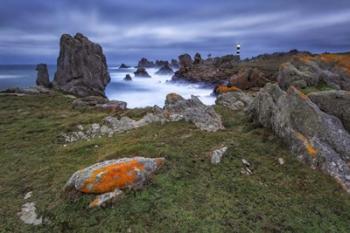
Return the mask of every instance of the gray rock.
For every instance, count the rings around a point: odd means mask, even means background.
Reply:
[[[125,110],[127,107],[127,103],[123,101],[119,101],[115,100],[111,101],[103,97],[99,96],[89,96],[85,97],[75,99],[72,103],[73,107],[73,108],[77,109],[84,108],[98,108],[106,110],[116,111],[121,110]]]
[[[82,34],[78,33],[73,37],[67,34],[63,34],[60,41],[60,53],[57,62],[57,71],[53,83],[54,88],[80,97],[93,96],[100,96],[105,97],[104,91],[106,86],[110,81],[106,60],[101,46],[92,42]]]
[[[249,108],[248,113],[251,119],[264,126],[273,130],[276,135],[283,139],[290,149],[297,157],[300,160],[308,164],[313,168],[319,169],[331,175],[343,185],[346,190],[350,192],[350,181],[346,180],[346,176],[350,175],[349,160],[350,162],[350,135],[344,128],[340,120],[333,116],[323,112],[306,96],[293,87],[289,88],[287,93],[283,91],[275,84],[267,84],[258,94]]]
[[[335,116],[341,120],[345,128],[349,133],[350,131],[350,91],[332,90],[330,91],[314,92],[308,95],[308,96],[320,109],[321,110],[327,113]]]
[[[38,64],[36,67],[37,74],[36,85],[41,86],[48,88],[52,87],[49,79],[49,75],[48,71],[47,66],[46,64]]]
[[[227,151],[228,147],[224,146],[225,147],[222,147],[213,151],[211,154],[211,163],[214,164],[218,164],[220,163],[222,158],[226,151]]]
[[[170,115],[174,115],[176,116],[181,115],[185,120],[193,123],[202,130],[210,132],[215,132],[219,130],[224,128],[222,124],[221,116],[216,113],[213,106],[207,106],[202,103],[197,97],[192,95],[190,99],[186,100],[180,96],[174,93],[172,93],[167,95],[164,108],[165,114]]]
[[[230,109],[235,111],[244,109],[252,103],[253,99],[253,97],[241,91],[237,91],[233,92],[229,92],[225,93],[219,95],[216,100],[216,104],[224,106]]]
[[[170,67],[168,63],[164,65],[156,72],[156,74],[161,75],[172,75],[174,72],[171,67]]]
[[[22,221],[26,224],[35,225],[41,225],[43,221],[42,217],[38,217],[36,210],[35,203],[33,202],[30,202],[23,204],[21,211],[21,212],[18,213],[18,215]]]

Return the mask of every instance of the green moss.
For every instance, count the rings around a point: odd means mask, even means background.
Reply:
[[[82,112],[71,109],[70,100],[61,96],[43,97],[8,97],[0,96],[0,103],[0,194],[0,232],[125,232],[129,229],[133,232],[349,232],[350,206],[350,198],[333,179],[300,163],[288,151],[282,143],[267,130],[253,127],[242,113],[232,112],[221,107],[215,108],[222,115],[226,129],[215,133],[206,133],[199,130],[191,124],[183,122],[176,122],[163,125],[153,124],[118,135],[64,145],[57,142],[57,137],[61,132],[71,130],[78,124],[86,124],[104,119],[106,113],[89,110]],[[98,209],[87,209],[88,203],[94,197],[86,195],[73,202],[69,201],[62,196],[62,187],[73,172],[101,160],[136,155],[153,157],[164,156],[167,160],[166,164],[143,190],[135,191],[127,191],[125,197],[112,208]],[[16,215],[24,202],[23,197],[27,191],[33,191],[32,201],[36,202],[39,212],[50,219],[51,223],[36,227],[23,224]],[[210,163],[208,151],[223,143],[230,146],[221,163],[215,166]],[[252,163],[253,176],[241,175],[242,157]],[[139,117],[145,112],[140,109],[123,114]],[[286,164],[282,167],[278,162],[279,157],[284,158]]]
[[[331,87],[326,84],[327,83],[322,82],[316,86],[313,86],[307,87],[303,89],[301,89],[302,92],[307,95],[313,92],[324,91],[333,90],[335,89]]]

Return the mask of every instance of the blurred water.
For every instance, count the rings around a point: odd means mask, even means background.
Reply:
[[[164,105],[164,101],[167,94],[174,92],[188,99],[192,95],[198,96],[202,102],[209,105],[214,104],[215,98],[211,96],[212,88],[198,84],[178,83],[168,82],[172,79],[170,75],[157,75],[154,73],[158,70],[153,68],[147,70],[152,77],[150,78],[138,78],[134,77],[133,73],[135,70],[134,68],[126,69],[119,69],[116,67],[109,67],[111,81],[106,89],[106,94],[109,99],[116,100],[121,100],[127,102],[129,108],[151,106],[157,105],[161,107]],[[35,65],[0,65],[0,90],[8,88],[21,87],[29,87],[35,85],[36,76]],[[48,66],[51,81],[53,79],[56,66],[54,65]],[[131,81],[124,81],[125,74],[130,74],[134,80]]]

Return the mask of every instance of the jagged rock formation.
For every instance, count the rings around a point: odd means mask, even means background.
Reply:
[[[47,66],[46,64],[38,64],[36,67],[37,74],[36,85],[41,86],[48,88],[52,87],[49,79],[49,75],[48,71]]]
[[[126,74],[125,78],[123,79],[126,81],[132,81],[132,78],[130,74]]]
[[[350,193],[350,170],[349,166],[350,158],[350,135],[344,128],[340,120],[334,116],[321,111],[316,104],[294,87],[290,87],[287,93],[280,89],[278,85],[274,84],[267,84],[258,94],[249,108],[248,112],[251,118],[265,127],[272,129],[276,135],[282,138],[296,156],[302,161],[310,165],[312,168],[319,169],[331,175]]]
[[[297,87],[302,88],[309,86],[316,86],[322,83],[324,83],[331,87],[335,89],[339,89],[346,90],[350,91],[350,54],[322,54],[314,56],[308,55],[299,55],[297,56],[289,62],[283,64],[280,68],[278,79],[279,84],[282,89],[286,89],[292,85]]]
[[[174,69],[178,69],[179,68],[179,64],[178,60],[174,59],[172,59],[171,62],[171,67]]]
[[[134,73],[135,77],[144,77],[149,78],[151,77],[148,73],[144,67],[139,67]]]
[[[73,174],[67,182],[64,188],[65,192],[78,192],[90,194],[99,194],[89,205],[89,207],[96,207],[115,202],[118,196],[122,194],[122,189],[139,189],[150,179],[154,172],[160,168],[166,160],[163,158],[153,158],[136,157],[132,158],[125,158],[114,160],[110,160],[95,164],[84,169],[78,171]]]
[[[252,103],[253,99],[253,97],[248,94],[247,94],[242,91],[237,91],[233,92],[229,92],[218,95],[216,102],[217,105],[221,105],[226,107],[230,109],[235,111],[240,110],[242,110],[246,108]]]
[[[308,95],[308,96],[322,111],[335,116],[341,120],[345,128],[349,133],[350,131],[350,92],[346,91],[336,90],[332,90],[330,91],[314,92]]]
[[[246,90],[251,88],[260,87],[264,87],[266,83],[275,81],[274,77],[265,77],[265,73],[260,70],[260,69],[256,68],[252,68],[248,67],[249,68],[241,68],[238,73],[238,74],[233,75],[233,77],[231,77],[229,82],[230,84],[231,85],[243,90]]]
[[[155,65],[151,60],[150,62],[147,58],[143,58],[138,62],[138,66],[136,67],[141,68],[151,68],[155,66]]]
[[[155,65],[157,67],[162,67],[166,65],[169,65],[169,62],[165,60],[156,60]]]
[[[196,53],[194,57],[194,61],[193,64],[200,64],[202,61],[201,55],[198,53]]]
[[[105,96],[104,90],[106,86],[110,81],[106,60],[101,46],[92,42],[82,34],[78,33],[73,37],[67,34],[63,34],[60,40],[60,53],[57,62],[57,71],[53,83],[54,88],[80,97],[91,96]]]
[[[110,116],[105,118],[102,123],[95,123],[86,127],[78,126],[78,131],[73,132],[61,135],[64,142],[71,143],[80,140],[86,140],[100,136],[108,136],[110,137],[114,134],[145,126],[151,123],[158,122],[163,123],[184,120],[194,124],[203,131],[214,132],[224,128],[222,122],[220,115],[216,113],[213,107],[204,105],[197,97],[193,96],[187,100],[175,93],[167,95],[164,108],[162,109],[156,106],[154,107],[152,112],[147,113],[144,117],[139,120],[134,120],[127,117],[118,118]]]
[[[172,75],[174,72],[169,65],[169,63],[167,63],[161,67],[156,73],[156,74],[161,75]]]

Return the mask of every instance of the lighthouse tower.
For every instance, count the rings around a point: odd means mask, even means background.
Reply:
[[[236,45],[236,55],[239,56],[240,56],[240,52],[241,46],[238,42]]]

